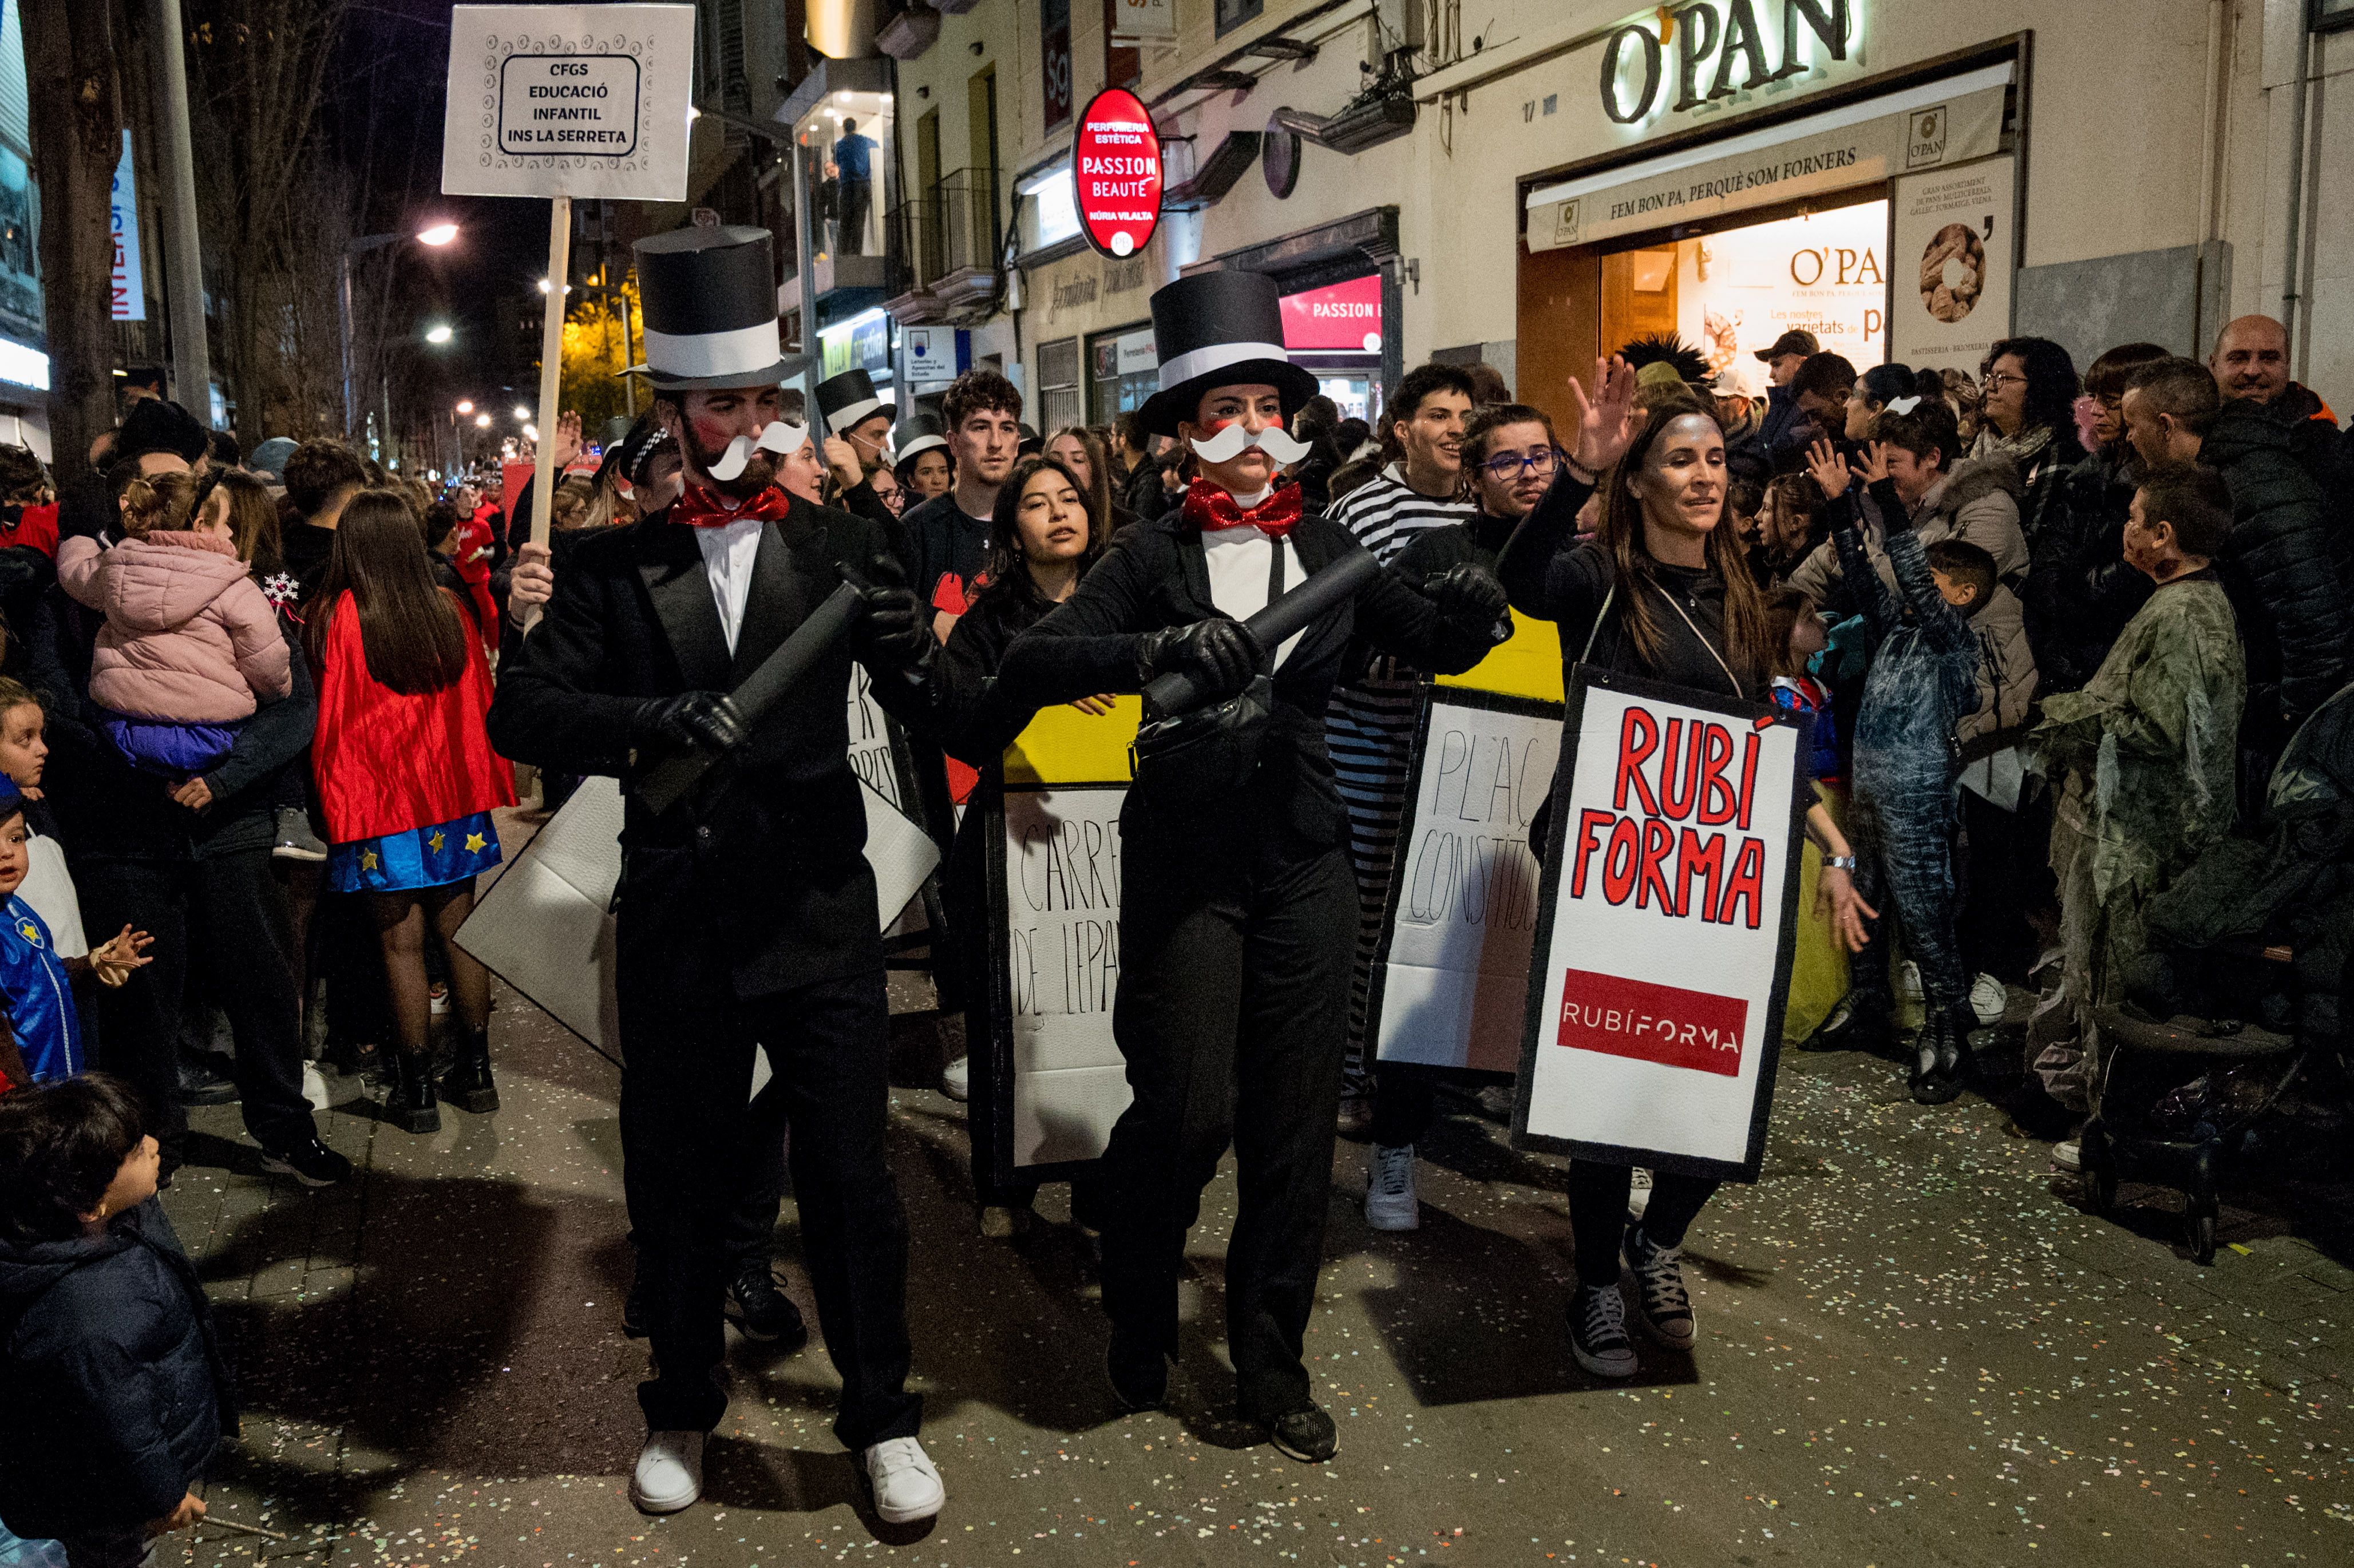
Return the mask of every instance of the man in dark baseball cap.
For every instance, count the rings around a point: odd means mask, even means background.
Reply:
[[[1783,333],[1769,347],[1755,352],[1755,357],[1769,366],[1769,381],[1774,387],[1786,387],[1805,357],[1819,352],[1819,342],[1813,334],[1793,329]]]

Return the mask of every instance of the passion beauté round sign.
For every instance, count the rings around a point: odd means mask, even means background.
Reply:
[[[1146,107],[1134,93],[1124,89],[1108,89],[1089,101],[1077,122],[1073,153],[1074,195],[1083,232],[1089,245],[1102,254],[1122,260],[1143,250],[1156,231],[1163,186],[1161,143]]]

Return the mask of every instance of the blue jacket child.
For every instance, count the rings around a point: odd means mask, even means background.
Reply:
[[[1970,616],[1994,591],[1994,562],[1983,550],[1958,541],[1939,541],[1936,565],[1918,537],[1891,481],[1878,479],[1860,504],[1850,484],[1828,503],[1833,539],[1849,592],[1856,596],[1877,642],[1854,724],[1850,834],[1858,853],[1857,891],[1887,913],[1891,897],[1909,950],[1918,964],[1927,1012],[1909,1086],[1916,1102],[1939,1105],[1959,1095],[1968,1070],[1969,973],[1962,959],[1956,925],[1957,900],[1952,861],[1960,721],[1978,708],[1980,647]],[[1888,1014],[1887,955],[1875,920],[1872,944],[1851,962],[1859,1010]],[[1859,504],[1875,507],[1882,523],[1883,546],[1903,596],[1893,593],[1868,561],[1858,520]]]
[[[237,1416],[229,1382],[201,1284],[154,1195],[155,1143],[144,1135],[137,1098],[121,1082],[96,1074],[0,1096],[0,1517],[20,1537],[63,1539],[69,1552],[133,1543],[150,1522],[186,1518],[184,1502]]]
[[[47,923],[18,894],[30,866],[25,797],[0,776],[0,1088],[69,1078],[85,1070],[81,1023],[72,982],[87,974],[110,986],[121,986],[133,969],[151,961],[142,954],[153,939],[126,927],[119,936],[91,949],[87,957],[61,958]]]

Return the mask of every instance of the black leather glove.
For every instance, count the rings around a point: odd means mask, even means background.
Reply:
[[[1490,633],[1507,614],[1508,598],[1505,588],[1492,573],[1477,564],[1468,563],[1458,565],[1426,586],[1441,617],[1457,627]]]
[[[1139,683],[1147,684],[1161,675],[1175,673],[1187,673],[1216,701],[1239,693],[1256,675],[1262,653],[1251,634],[1237,621],[1221,617],[1143,633],[1138,642]]]
[[[649,700],[640,706],[630,724],[630,737],[633,745],[701,748],[724,754],[743,745],[749,736],[741,713],[727,694],[710,691],[691,691],[670,697]]]
[[[880,663],[903,670],[922,671],[937,653],[938,641],[932,630],[933,613],[908,587],[896,561],[886,556],[877,556],[856,576],[846,575],[859,591],[862,609],[854,633],[862,654]]]

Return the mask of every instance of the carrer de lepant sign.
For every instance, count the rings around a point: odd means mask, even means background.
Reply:
[[[684,199],[695,8],[686,5],[460,5],[453,8],[442,186],[444,193],[656,200]]]

